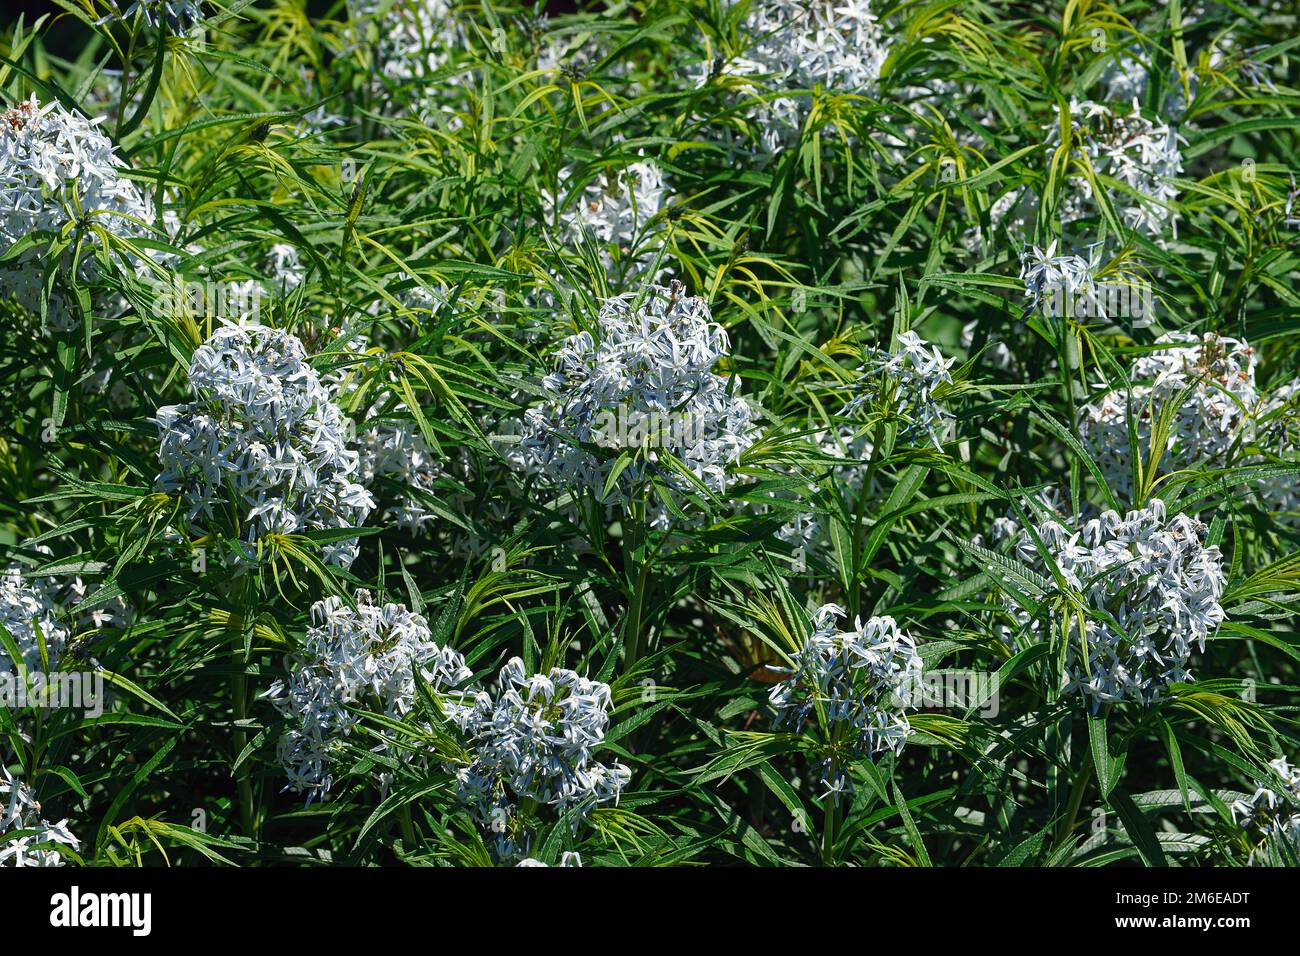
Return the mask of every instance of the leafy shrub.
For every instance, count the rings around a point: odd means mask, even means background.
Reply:
[[[0,864],[780,865],[1295,864],[1300,842],[1295,695],[1300,689],[1300,464],[1296,20],[1288,3],[973,3],[630,0],[548,15],[532,6],[446,0],[59,0],[56,15],[11,19],[0,45],[0,685]]]

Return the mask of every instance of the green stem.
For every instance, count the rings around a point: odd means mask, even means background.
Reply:
[[[643,561],[639,570],[637,582],[630,599],[627,632],[628,638],[625,657],[625,670],[631,670],[639,659],[642,652],[642,621],[648,577],[650,569],[649,562]]]
[[[833,791],[826,795],[822,833],[821,861],[823,866],[832,866],[838,820],[838,793]],[[828,779],[834,784],[839,770],[838,759],[839,746],[842,736],[842,724],[836,723],[831,730],[831,756]]]
[[[857,618],[861,608],[860,581],[860,566],[866,535],[865,519],[870,490],[880,462],[880,449],[883,438],[883,426],[878,423],[873,430],[871,447],[862,483],[860,487],[857,499],[854,503],[854,524],[851,542],[852,580],[845,582],[848,592],[846,596],[849,606],[849,617]]]
[[[1056,835],[1054,846],[1058,847],[1067,839],[1074,828],[1084,795],[1091,777],[1092,762],[1091,749],[1087,748],[1083,761],[1073,783],[1067,808],[1067,815]]]
[[[837,803],[834,793],[827,796],[823,823],[821,857],[823,867],[832,865],[835,837],[837,810]]]
[[[234,595],[237,599],[234,606],[239,607],[242,615],[235,635],[236,643],[232,657],[237,668],[232,680],[232,696],[234,718],[237,723],[232,739],[234,759],[238,760],[248,743],[248,733],[240,725],[249,718],[248,684],[246,668],[248,662],[243,639],[246,628],[251,628],[254,617],[256,595],[254,582],[246,579],[239,584]],[[255,801],[250,777],[248,761],[243,761],[235,771],[238,803],[243,832],[252,839],[256,839]]]
[[[255,839],[254,800],[247,762],[243,762],[236,771],[237,789],[242,829],[249,837]],[[233,678],[234,713],[236,721],[245,721],[248,716],[248,691],[246,675],[242,671]],[[247,731],[237,727],[234,735],[233,748],[237,760],[247,745]],[[236,661],[241,659],[237,650]]]
[[[625,553],[625,569],[629,570],[636,566],[636,580],[629,596],[628,613],[625,629],[625,672],[634,667],[644,650],[642,643],[643,618],[650,572],[650,562],[646,553],[645,504],[642,500],[634,502],[627,514],[628,526],[624,531]]]
[[[398,814],[399,826],[403,841],[406,845],[408,849],[414,849],[416,842],[416,837],[410,805],[408,804],[401,807]]]

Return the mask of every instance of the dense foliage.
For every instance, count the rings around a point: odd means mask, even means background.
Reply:
[[[0,864],[903,865],[1295,864],[1300,850],[1300,634],[1300,292],[1300,32],[1294,3],[923,2],[919,0],[630,0],[568,12],[442,0],[72,0],[51,16],[9,19],[0,55]]]

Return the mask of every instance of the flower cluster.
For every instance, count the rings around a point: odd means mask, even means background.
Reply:
[[[404,308],[412,312],[418,322],[422,322],[433,316],[439,315],[444,308],[448,307],[451,299],[451,290],[442,282],[430,283],[426,280],[413,277],[406,273],[401,273],[399,278],[403,281],[409,280],[413,282],[411,286],[398,292],[396,297]]]
[[[432,493],[434,481],[443,474],[443,468],[413,420],[393,416],[407,411],[404,403],[397,404],[392,415],[382,415],[381,403],[372,407],[364,416],[365,430],[358,434],[360,482],[367,488],[377,492],[377,482],[393,483],[398,489],[395,503],[385,508],[383,514],[384,519],[393,521],[398,527],[418,532],[437,517],[420,496]]]
[[[1050,301],[1053,297],[1073,298],[1094,288],[1097,262],[1076,254],[1057,254],[1057,243],[1054,239],[1045,251],[1034,245],[1025,249],[1021,256],[1022,267],[1020,277],[1025,285],[1025,295],[1030,309],[1040,309],[1046,299]]]
[[[1106,105],[1074,99],[1069,107],[1075,145],[1099,177],[1113,179],[1119,186],[1107,193],[1123,224],[1152,238],[1161,237],[1173,222],[1169,204],[1178,196],[1174,178],[1182,171],[1182,159],[1177,132],[1168,125],[1151,121],[1142,116],[1135,101],[1129,114],[1121,115]],[[1086,177],[1076,176],[1071,179],[1072,190],[1064,197],[1061,210],[1062,221],[1068,223],[1085,217],[1093,211],[1094,201],[1091,184]],[[1049,130],[1048,145],[1059,146],[1059,128],[1053,125]]]
[[[1142,101],[1145,97],[1149,79],[1147,68],[1143,62],[1127,52],[1120,52],[1106,67],[1098,81],[1105,89],[1105,98],[1108,102],[1125,104]]]
[[[526,833],[500,823],[515,818],[519,801],[525,799],[572,813],[574,822],[599,803],[616,801],[632,775],[630,769],[617,762],[607,765],[596,760],[593,754],[603,745],[613,703],[609,685],[583,677],[571,670],[558,668],[528,676],[522,659],[513,657],[501,668],[495,695],[482,690],[448,714],[463,732],[474,762],[458,771],[459,794],[484,822],[504,838],[499,848],[503,857],[515,856],[527,841]]]
[[[1131,403],[1140,452],[1145,462],[1150,455],[1153,427],[1166,403],[1176,400],[1189,385],[1193,388],[1177,410],[1166,447],[1157,451],[1169,455],[1175,468],[1227,464],[1227,456],[1247,435],[1258,398],[1255,383],[1256,353],[1244,342],[1208,333],[1201,337],[1189,333],[1168,333],[1155,343],[1165,347],[1139,356],[1132,369]],[[1081,435],[1090,446],[1111,488],[1124,496],[1132,493],[1132,465],[1129,441],[1129,392],[1111,389],[1079,409],[1078,426]]]
[[[1164,501],[1155,498],[1148,507],[1125,514],[1107,510],[1078,529],[1057,517],[1036,523],[1036,535],[1069,589],[1081,595],[1088,612],[1083,623],[1086,654],[1080,645],[1077,621],[1070,621],[1067,691],[1077,691],[1097,705],[1128,700],[1149,703],[1160,698],[1171,683],[1190,679],[1188,665],[1193,643],[1203,652],[1205,641],[1226,617],[1219,601],[1227,585],[1219,547],[1205,545],[1206,525],[1187,515],[1167,516]],[[1001,533],[1011,532],[1015,557],[1041,576],[1050,597],[1054,587],[1048,562],[1027,530],[1010,526]],[[1007,595],[1003,598],[1016,626],[1003,629],[1004,638],[1019,647],[1022,636],[1042,633],[1042,622]]]
[[[870,347],[864,351],[864,363],[854,384],[855,395],[843,408],[846,416],[867,407],[872,418],[901,420],[903,426],[901,437],[918,445],[922,439],[940,449],[954,417],[935,392],[954,383],[950,370],[956,359],[945,358],[936,346],[930,346],[912,330],[898,335],[899,348],[892,352]]]
[[[646,237],[647,228],[665,207],[667,193],[662,172],[653,160],[640,160],[620,169],[602,171],[579,190],[569,203],[564,202],[574,175],[572,168],[560,172],[558,195],[543,194],[548,220],[557,217],[565,239],[572,243],[579,241],[585,232],[591,232],[601,243],[616,245],[622,254],[636,253]]]
[[[273,288],[284,295],[297,288],[306,279],[307,269],[302,263],[297,248],[287,243],[277,243],[272,246],[267,255],[266,262],[267,271],[272,281]]]
[[[196,401],[188,405],[159,407],[154,418],[161,431],[159,489],[180,493],[192,528],[203,531],[224,527],[253,547],[267,535],[360,526],[375,505],[368,491],[358,483],[358,455],[346,446],[344,417],[316,370],[309,365],[303,344],[293,335],[273,328],[251,325],[219,328],[193,355],[188,373]],[[355,537],[324,545],[327,562],[349,566],[359,550]]]
[[[56,101],[43,106],[33,97],[0,115],[0,253],[33,231],[57,231],[76,217],[92,215],[113,233],[137,237],[147,235],[155,216],[151,200],[123,173],[127,164],[115,153],[113,143],[97,127],[101,120],[90,120],[69,111]]]
[[[1231,808],[1234,816],[1242,827],[1262,837],[1262,841],[1250,855],[1249,865],[1263,865],[1270,857],[1270,851],[1280,844],[1288,845],[1293,854],[1300,854],[1300,768],[1293,767],[1282,757],[1270,762],[1269,766],[1282,781],[1281,793],[1264,786],[1258,787],[1252,797],[1236,800]]]
[[[1274,389],[1261,401],[1257,415],[1257,436],[1261,444],[1267,451],[1281,459],[1289,461],[1300,459],[1300,378],[1286,383]],[[1300,510],[1300,486],[1294,474],[1262,478],[1257,485],[1260,496],[1271,512],[1294,517]]]
[[[328,793],[334,780],[329,768],[346,745],[346,740],[359,718],[347,708],[351,705],[375,710],[397,719],[406,716],[415,704],[417,672],[435,692],[452,690],[472,676],[460,653],[435,644],[425,618],[396,603],[375,604],[366,590],[357,590],[353,608],[334,595],[315,603],[310,610],[312,625],[291,661],[289,679],[274,683],[266,695],[295,726],[279,741],[279,757],[294,792],[306,792],[308,800]]]
[[[1104,89],[1104,98],[1110,103],[1127,104],[1146,101],[1152,73],[1146,53],[1135,47],[1118,52],[1102,73],[1098,82]],[[1183,87],[1183,79],[1176,68],[1171,65],[1168,75],[1167,91],[1160,108],[1160,114],[1177,122],[1187,113],[1188,99]],[[1226,65],[1222,52],[1216,47],[1211,50],[1209,58],[1210,69],[1224,69]],[[1195,98],[1199,84],[1197,72],[1189,70],[1185,75],[1190,95]]]
[[[54,846],[64,846],[75,852],[79,850],[79,840],[69,831],[67,819],[52,824],[40,817],[41,808],[25,785],[11,775],[6,768],[0,765],[0,867],[59,867],[64,865],[63,856]],[[24,836],[5,836],[23,830]]]
[[[521,449],[526,466],[563,485],[578,485],[600,492],[616,456],[598,457],[582,445],[638,447],[645,438],[646,452],[622,472],[615,485],[627,496],[653,473],[678,490],[689,491],[690,483],[660,462],[661,453],[673,455],[709,489],[720,492],[727,484],[726,471],[752,442],[750,408],[713,369],[729,348],[726,332],[714,322],[704,299],[688,296],[679,281],[667,288],[656,286],[606,300],[598,316],[596,335],[584,330],[566,339],[556,359],[557,370],[543,380],[547,401],[526,411]],[[668,426],[634,438],[614,434],[622,422],[664,422]]]
[[[120,0],[107,0],[114,10],[113,19],[129,20],[138,12],[149,26],[156,27],[165,23],[177,33],[186,33],[204,19],[203,0],[133,0],[125,11],[120,10]]]
[[[566,851],[562,855],[559,867],[582,867],[582,862],[580,854],[576,852]],[[530,857],[520,861],[515,865],[518,867],[548,867],[549,865],[543,862]]]
[[[838,605],[823,605],[814,616],[814,628],[795,657],[789,676],[773,688],[768,699],[777,712],[777,726],[790,726],[799,732],[815,712],[822,714],[828,723],[846,728],[850,735],[846,743],[853,756],[868,756],[885,751],[900,752],[913,732],[906,714],[923,675],[923,666],[914,638],[899,629],[892,616],[856,619],[851,630],[839,630],[837,621],[846,614]],[[823,780],[833,793],[849,785],[843,768],[829,758],[823,766]]]
[[[14,562],[0,577],[0,621],[17,640],[18,647],[24,649],[23,656],[29,669],[39,666],[39,651],[32,628],[34,622],[45,642],[50,665],[55,669],[73,642],[73,635],[88,631],[101,631],[109,627],[126,628],[133,620],[133,610],[122,595],[100,601],[71,617],[66,613],[81,604],[96,588],[78,575],[24,575],[20,564]],[[23,547],[52,559],[56,556],[48,545],[25,542]],[[6,656],[0,650],[0,662]]]
[[[868,0],[759,0],[751,6],[742,29],[754,42],[730,65],[733,72],[744,77],[762,77],[769,86],[786,94],[759,102],[749,113],[759,130],[761,144],[770,155],[797,138],[811,106],[809,93],[817,86],[841,94],[867,93],[876,88],[889,48]]]
[[[21,656],[23,668],[29,671],[44,671],[41,654],[41,645],[43,641],[51,668],[55,665],[67,646],[70,636],[66,627],[59,622],[57,612],[50,589],[45,586],[49,579],[24,578],[19,565],[13,564],[0,575],[0,625],[12,637]],[[17,671],[5,648],[0,646],[0,674],[12,674]]]
[[[372,21],[377,34],[375,53],[378,68],[386,78],[396,81],[409,81],[427,78],[447,64],[452,52],[464,44],[464,30],[455,15],[455,3],[451,0],[353,0],[349,4],[353,20],[360,23]]]
[[[0,114],[0,254],[32,232],[57,233],[73,221],[87,220],[114,234],[129,239],[147,236],[155,219],[154,207],[147,195],[123,174],[127,164],[115,153],[113,143],[97,127],[102,120],[89,120],[68,110],[56,101],[42,106],[34,97]],[[43,267],[38,248],[30,248],[0,266],[0,286],[30,312],[39,312]],[[70,322],[65,298],[57,293],[51,298],[50,323],[58,329]],[[81,265],[88,276],[94,268],[89,257]],[[95,244],[98,238],[88,231],[86,241]]]
[[[461,731],[472,762],[455,768],[460,799],[499,837],[499,856],[509,860],[525,854],[530,822],[519,811],[520,800],[571,812],[574,825],[595,805],[617,799],[632,775],[624,765],[599,763],[592,754],[603,744],[612,705],[610,686],[557,667],[544,674],[527,675],[522,660],[515,658],[502,667],[494,693],[465,687],[472,675],[459,652],[435,644],[425,619],[396,604],[375,605],[366,591],[357,591],[354,608],[331,596],[311,607],[312,626],[289,662],[290,677],[271,686],[266,695],[293,725],[279,743],[279,756],[292,790],[323,798],[335,783],[331,769],[361,719],[352,708],[363,708],[401,719],[415,709],[417,673],[440,698],[443,714]],[[375,752],[392,750],[381,742]],[[398,759],[413,759],[406,751]]]

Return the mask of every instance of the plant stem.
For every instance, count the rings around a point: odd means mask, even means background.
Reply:
[[[398,814],[399,826],[403,841],[409,848],[414,848],[416,841],[416,837],[410,805],[408,804],[401,807]]]
[[[232,679],[233,714],[236,725],[232,743],[235,761],[239,759],[248,743],[247,732],[240,724],[248,719],[248,686],[246,670],[247,656],[244,652],[243,637],[246,629],[252,627],[256,595],[253,583],[245,579],[238,587],[236,606],[240,608],[239,626],[235,633],[236,644],[232,656],[237,669]],[[257,839],[253,794],[248,765],[245,760],[235,771],[238,802],[243,832],[251,839]]]
[[[833,791],[827,794],[822,833],[821,861],[823,866],[832,865],[837,825],[838,792]],[[831,754],[828,779],[834,786],[839,771],[838,762],[839,745],[842,737],[842,725],[836,722],[831,731]]]
[[[638,575],[637,583],[630,600],[627,630],[628,638],[625,659],[625,669],[629,670],[636,664],[641,654],[642,623],[646,586],[650,569],[648,562],[642,562]]]
[[[1067,815],[1056,835],[1053,847],[1059,847],[1069,836],[1075,825],[1080,807],[1089,782],[1091,778],[1092,763],[1091,748],[1085,750],[1085,756],[1073,783],[1067,808]]]
[[[644,650],[642,643],[643,618],[650,570],[650,562],[645,552],[646,536],[644,499],[634,503],[628,513],[629,525],[624,531],[625,551],[625,570],[636,566],[636,581],[629,596],[628,613],[625,629],[625,671],[629,671],[634,667]]]
[[[883,426],[879,423],[873,428],[871,448],[864,475],[854,507],[853,517],[854,523],[851,541],[851,570],[852,580],[846,582],[850,617],[856,618],[860,612],[861,606],[860,583],[860,564],[865,543],[866,531],[864,520],[866,516],[867,503],[880,461],[880,449],[884,433]]]
[[[824,816],[822,839],[821,858],[823,866],[831,866],[835,839],[835,833],[837,821],[837,802],[834,794],[827,795],[827,801]]]
[[[241,823],[244,832],[251,838],[256,838],[254,814],[254,802],[252,789],[246,761],[236,769],[236,777]],[[248,716],[247,687],[247,677],[242,671],[233,678],[234,717],[237,722],[246,720]],[[247,745],[247,731],[237,727],[234,735],[233,748],[237,760]],[[240,655],[237,649],[236,660],[240,662]]]

